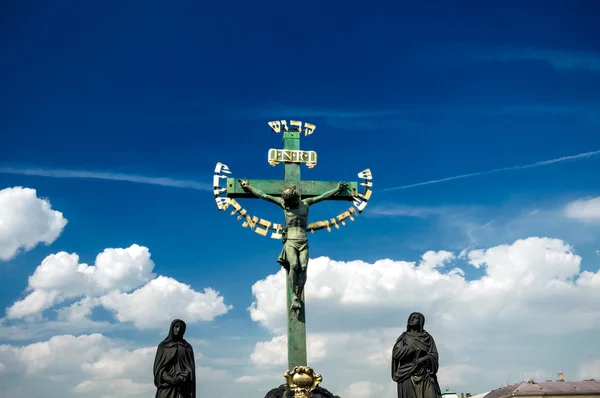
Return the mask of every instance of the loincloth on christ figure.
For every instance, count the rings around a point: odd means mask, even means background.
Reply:
[[[304,238],[290,239],[285,239],[283,243],[283,247],[281,252],[277,261],[280,265],[289,270],[290,263],[289,258],[293,256],[293,261],[295,260],[298,264],[296,265],[300,266],[299,261],[300,263],[299,257],[300,253],[308,250],[308,240],[305,236]]]

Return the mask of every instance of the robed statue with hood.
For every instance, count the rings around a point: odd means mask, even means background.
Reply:
[[[439,367],[439,358],[437,348],[433,338],[424,328],[425,318],[422,313],[414,312],[408,317],[407,330],[399,336],[393,348],[392,357],[392,380],[397,383],[398,398],[441,398],[441,391],[437,379],[437,374]]]
[[[195,361],[192,346],[183,338],[186,328],[185,322],[179,319],[174,319],[171,324],[168,336],[158,345],[154,363],[154,383],[157,389],[155,398],[196,398],[196,391]]]

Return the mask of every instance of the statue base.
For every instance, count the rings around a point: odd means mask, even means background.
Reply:
[[[271,389],[265,396],[265,398],[294,398],[294,391],[286,384],[282,384],[277,388]],[[319,386],[311,391],[312,397],[310,398],[340,398],[340,397]]]

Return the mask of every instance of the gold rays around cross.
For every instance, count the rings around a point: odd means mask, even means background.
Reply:
[[[243,220],[242,227],[249,228],[261,236],[266,236],[270,233],[270,237],[274,239],[281,239],[282,235],[283,225],[269,221],[265,219],[250,215],[235,199],[226,197],[227,188],[220,186],[221,180],[226,180],[232,172],[228,166],[218,161],[215,170],[213,180],[214,198],[219,211],[226,211],[229,207],[233,208],[231,215],[238,215],[236,220]],[[339,230],[339,225],[346,226],[346,219],[353,221],[365,209],[372,194],[372,174],[369,168],[358,173],[358,177],[364,181],[360,184],[364,189],[363,193],[359,193],[354,198],[353,205],[340,214],[332,218],[308,224],[308,229],[312,234],[316,231],[325,229],[330,232],[332,226]]]

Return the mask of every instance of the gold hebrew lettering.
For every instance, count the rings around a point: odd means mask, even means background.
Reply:
[[[323,229],[327,227],[328,229],[329,225],[329,222],[326,220],[322,221],[320,221],[314,222],[308,225],[307,228],[317,230]]]
[[[354,208],[352,207],[351,206],[348,210],[349,214],[350,213],[349,217],[351,221],[355,221],[354,217],[352,216],[357,214],[356,213],[356,212]]]
[[[251,216],[247,215],[245,216],[246,222],[245,221],[242,225],[242,227],[247,228],[245,227],[250,227],[250,229],[254,229],[258,220],[259,219],[255,216],[251,218],[249,217]]]
[[[241,205],[234,199],[230,199],[230,204],[234,207],[234,211],[238,211],[242,209]],[[233,213],[232,214],[233,216]]]
[[[226,174],[231,174],[231,172],[228,167],[228,166],[220,162],[219,161],[216,165],[215,170],[215,174],[219,174],[222,172]]]
[[[340,223],[344,226],[346,226],[345,219],[350,217],[350,213],[351,212],[347,211],[337,216],[338,223]]]
[[[280,121],[272,121],[268,122],[268,124],[271,128],[271,131],[278,133],[280,133],[281,129],[281,125]],[[286,129],[287,131],[287,128]]]
[[[304,125],[305,129],[304,130],[305,136],[307,136],[313,134],[316,127],[314,124],[308,123],[305,122]]]
[[[228,206],[230,202],[231,199],[227,198],[217,197],[215,199],[217,206],[218,210],[225,210]]]
[[[269,236],[274,239],[283,239],[283,226],[251,215],[233,199],[217,196],[227,192],[227,188],[221,188],[219,179],[227,178],[218,174],[219,172],[230,173],[226,165],[218,163],[215,176],[213,178],[215,200],[220,211],[231,205],[234,209],[231,215],[239,214],[237,219],[243,221],[242,226],[250,229],[262,236]],[[311,223],[306,228],[313,234],[318,230],[326,229],[330,233],[333,227],[340,230],[340,225],[346,227],[347,218],[352,221],[363,212],[371,198],[372,194],[373,178],[370,169],[365,169],[357,175],[364,180],[359,185],[365,187],[364,192],[358,194],[354,188],[352,206],[342,213],[329,219]],[[268,161],[276,164],[280,162],[303,162],[307,164],[316,163],[317,155],[315,151],[306,151],[286,149],[282,150],[270,149],[268,153]],[[296,121],[289,121],[295,132],[302,127],[302,122]],[[287,130],[286,121],[281,121],[284,125]],[[273,126],[281,128],[281,122],[278,126]]]
[[[292,131],[296,131],[301,132],[302,130],[302,122],[300,121],[291,120],[290,122],[290,126],[297,126],[295,127],[296,128],[292,127]]]
[[[255,232],[263,236],[266,236],[269,228],[270,227],[272,223],[270,221],[262,219],[260,219],[257,224],[265,227],[267,228],[259,228],[258,225],[255,229]]]
[[[234,209],[236,210],[232,211],[231,215],[238,213],[240,217],[238,217],[238,221],[239,220],[241,216],[242,218],[248,212],[240,206],[239,207]]]
[[[363,195],[359,193],[359,195],[360,197],[367,201],[371,199],[370,198],[372,193],[372,191],[368,189],[366,189]]]
[[[281,124],[282,124],[285,130],[285,131],[289,131],[288,130],[287,122],[285,120],[281,120]]]
[[[314,227],[314,229],[318,230],[319,229],[324,229],[326,228],[329,232],[330,230],[329,221],[327,220],[322,220],[324,221],[320,221],[313,223]]]
[[[275,230],[276,231],[271,234],[271,238],[276,239],[282,239],[282,235],[281,232],[282,226],[279,224],[273,224],[271,228]]]
[[[367,202],[355,197],[353,201],[354,206],[358,209],[359,213],[361,213],[367,205]]]
[[[363,179],[370,180],[372,179],[372,175],[370,169],[366,169],[359,173],[358,172],[358,177]]]
[[[247,211],[239,206],[238,204],[238,208],[234,208],[234,212],[233,210],[231,213],[232,216],[236,214],[237,213],[239,214],[237,218],[238,222],[240,220],[246,215]]]
[[[268,153],[268,163],[273,166],[277,165],[279,163],[278,156],[278,151],[275,149],[270,149]]]
[[[220,179],[225,179],[228,177],[216,174],[216,175],[213,176],[213,188],[220,188]]]
[[[315,151],[309,151],[308,154],[308,159],[306,163],[306,164],[308,168],[312,168],[316,165],[317,161],[317,155]]]
[[[226,193],[227,189],[225,188],[217,188],[219,189],[214,189],[214,197],[217,198],[220,194],[225,193]]]
[[[350,212],[348,211],[342,213],[337,216],[338,220],[339,221],[343,220],[349,217],[350,217]]]

